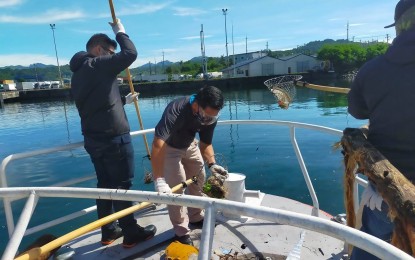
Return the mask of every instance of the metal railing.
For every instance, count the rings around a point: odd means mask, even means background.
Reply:
[[[413,259],[412,257],[388,243],[363,232],[335,222],[321,218],[279,209],[273,209],[268,207],[256,206],[240,202],[203,197],[178,194],[162,194],[154,192],[126,190],[124,191],[108,189],[88,188],[50,187],[46,188],[38,187],[33,187],[29,188],[4,188],[0,189],[0,197],[28,197],[25,207],[22,213],[15,231],[12,236],[4,253],[2,259],[11,259],[15,255],[18,246],[23,236],[23,231],[27,226],[38,199],[44,197],[67,197],[71,198],[100,199],[139,201],[150,201],[154,203],[192,207],[205,208],[205,219],[203,225],[199,250],[199,259],[210,259],[211,255],[214,232],[214,227],[216,212],[218,211],[266,220],[275,223],[293,226],[321,233],[344,241],[350,244],[355,245],[382,259]]]
[[[13,253],[15,244],[21,242],[23,236],[34,233],[84,215],[96,209],[95,206],[76,212],[55,220],[27,229],[27,225],[38,199],[38,197],[50,197],[53,192],[53,197],[67,197],[98,198],[98,189],[66,188],[55,188],[52,186],[63,186],[72,185],[95,178],[95,174],[52,185],[50,188],[16,188],[12,189],[7,187],[7,174],[6,169],[9,163],[13,161],[40,155],[61,151],[75,149],[83,146],[83,142],[47,149],[10,155],[3,160],[0,166],[0,180],[1,184],[0,195],[3,199],[7,225],[9,236],[14,238],[10,240],[6,251]],[[290,131],[290,139],[313,203],[312,216],[318,216],[319,208],[318,199],[314,189],[299,147],[297,143],[295,129],[300,128],[318,131],[338,136],[342,136],[342,131],[335,129],[316,125],[287,121],[265,120],[227,120],[218,122],[219,125],[241,124],[248,125],[255,124],[272,125],[289,127]],[[262,213],[255,213],[270,210],[260,207],[256,207],[241,203],[244,206],[238,205],[234,205],[234,202],[226,202],[225,212],[237,213],[258,218],[263,217]],[[29,220],[20,220],[15,229],[11,202],[17,198],[23,197],[29,197],[25,207],[21,216],[27,217]],[[333,234],[314,230],[341,239],[351,244],[358,245],[362,248],[378,256],[380,251],[374,248],[378,246],[376,243],[366,247],[361,245],[363,234],[340,237]],[[214,219],[215,214],[213,214],[215,210],[221,210],[223,203],[209,198],[201,207],[207,211],[207,219]],[[211,238],[213,232],[206,232],[202,238],[201,244],[203,256],[206,249],[205,242],[211,246]],[[153,128],[144,130],[131,132],[132,137],[155,132]],[[355,199],[358,204],[358,185],[365,185],[366,181],[358,177],[356,182]],[[137,201],[137,198],[128,194],[135,191],[129,191],[126,196],[118,199]],[[181,205],[179,201],[164,201],[164,203]],[[287,223],[292,225],[301,226],[301,223],[288,221],[285,216]],[[88,190],[88,194],[96,194],[88,197],[84,196],[83,190]],[[287,213],[275,213],[271,213],[271,215],[277,214],[279,219]],[[114,199],[113,190],[109,190],[110,198]],[[146,193],[152,200],[154,194],[150,192]],[[276,219],[268,218],[262,218],[275,222]],[[385,256],[385,252],[381,251],[380,256]],[[74,189],[73,192],[65,192]],[[287,215],[295,214],[291,212]],[[330,225],[327,223],[322,226]],[[193,197],[191,198],[200,201]],[[154,202],[158,203],[156,199]]]

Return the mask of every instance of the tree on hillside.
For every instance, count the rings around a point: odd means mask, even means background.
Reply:
[[[340,73],[347,73],[359,69],[365,62],[374,57],[384,53],[386,50],[388,45],[383,43],[372,44],[366,47],[359,43],[348,43],[346,44],[340,44],[324,45],[318,53],[317,58],[321,60],[328,60],[333,63],[335,70]]]

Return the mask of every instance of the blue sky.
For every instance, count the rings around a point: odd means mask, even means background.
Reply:
[[[395,36],[394,28],[384,29],[383,27],[393,22],[394,10],[397,0],[253,0],[225,1],[209,0],[113,0],[116,15],[123,23],[127,32],[137,47],[139,54],[137,61],[131,66],[133,68],[149,62],[160,62],[164,59],[175,62],[181,60],[185,61],[201,55],[199,35],[202,23],[204,28],[206,56],[217,56],[226,55],[225,40],[225,17],[221,9],[227,8],[228,53],[244,53],[247,47],[249,52],[267,48],[274,50],[291,49],[315,40],[334,39],[347,39],[347,22],[349,22],[349,38],[358,41],[376,40],[385,41],[387,33],[391,41]],[[85,44],[91,35],[98,32],[106,33],[113,38],[113,33],[107,22],[112,20],[108,0],[0,0],[0,67],[12,65],[29,65],[33,63],[56,64],[56,59],[52,31],[49,24],[56,24],[55,34],[58,56],[60,65],[67,64],[74,53],[85,49]],[[232,42],[232,26],[233,30],[233,45]]]

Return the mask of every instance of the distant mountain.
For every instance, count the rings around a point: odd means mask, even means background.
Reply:
[[[0,67],[1,68],[8,68],[16,70],[29,69],[34,68],[41,69],[50,67],[54,67],[56,65],[48,65],[40,63],[36,63],[28,66],[20,66],[22,65],[10,66]]]
[[[203,58],[202,56],[196,56],[198,57],[194,57],[189,61],[194,62],[201,62]],[[206,58],[208,58],[207,56]]]
[[[150,66],[152,68],[154,68],[155,64],[153,63],[147,63],[143,65],[136,68],[134,69],[143,70],[149,70]],[[165,62],[164,60],[164,67],[170,66],[171,65],[176,63],[166,60]],[[158,68],[163,66],[163,62],[162,61],[157,63],[156,62],[156,67]]]
[[[15,70],[27,69],[28,67],[23,66],[19,65],[15,66],[6,66],[1,68],[7,68]]]
[[[56,65],[47,65],[40,63],[34,63],[36,64],[32,64],[28,67],[32,68],[36,67],[37,68],[42,68],[53,67]]]

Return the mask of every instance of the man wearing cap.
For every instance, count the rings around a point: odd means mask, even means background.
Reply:
[[[222,92],[217,88],[212,86],[208,86],[200,89],[197,94],[176,99],[168,104],[163,114],[161,119],[155,128],[155,136],[153,141],[151,159],[155,189],[156,191],[162,193],[171,193],[170,187],[173,187],[196,175],[199,183],[190,185],[187,188],[188,195],[203,196],[202,189],[204,183],[205,175],[204,165],[207,164],[212,174],[223,182],[227,175],[227,171],[221,166],[216,163],[212,143],[213,135],[219,113],[224,104]],[[169,215],[176,235],[174,239],[184,244],[193,244],[189,234],[189,222],[191,227],[198,228],[202,227],[204,218],[202,209],[198,208],[187,208],[187,214],[183,211],[183,207],[179,206],[168,206]],[[197,132],[199,134],[200,142],[195,138]]]
[[[348,112],[357,119],[369,119],[370,124],[368,135],[368,141],[372,144],[409,180],[414,184],[415,178],[415,79],[413,75],[415,69],[415,0],[400,0],[397,4],[395,10],[395,22],[384,28],[395,27],[397,36],[384,55],[379,56],[368,62],[360,69],[351,87],[348,97]],[[393,224],[387,216],[389,210],[387,205],[383,200],[370,179],[369,184],[362,196],[363,209],[361,230],[390,243],[393,230]],[[355,246],[350,259],[379,259]]]

